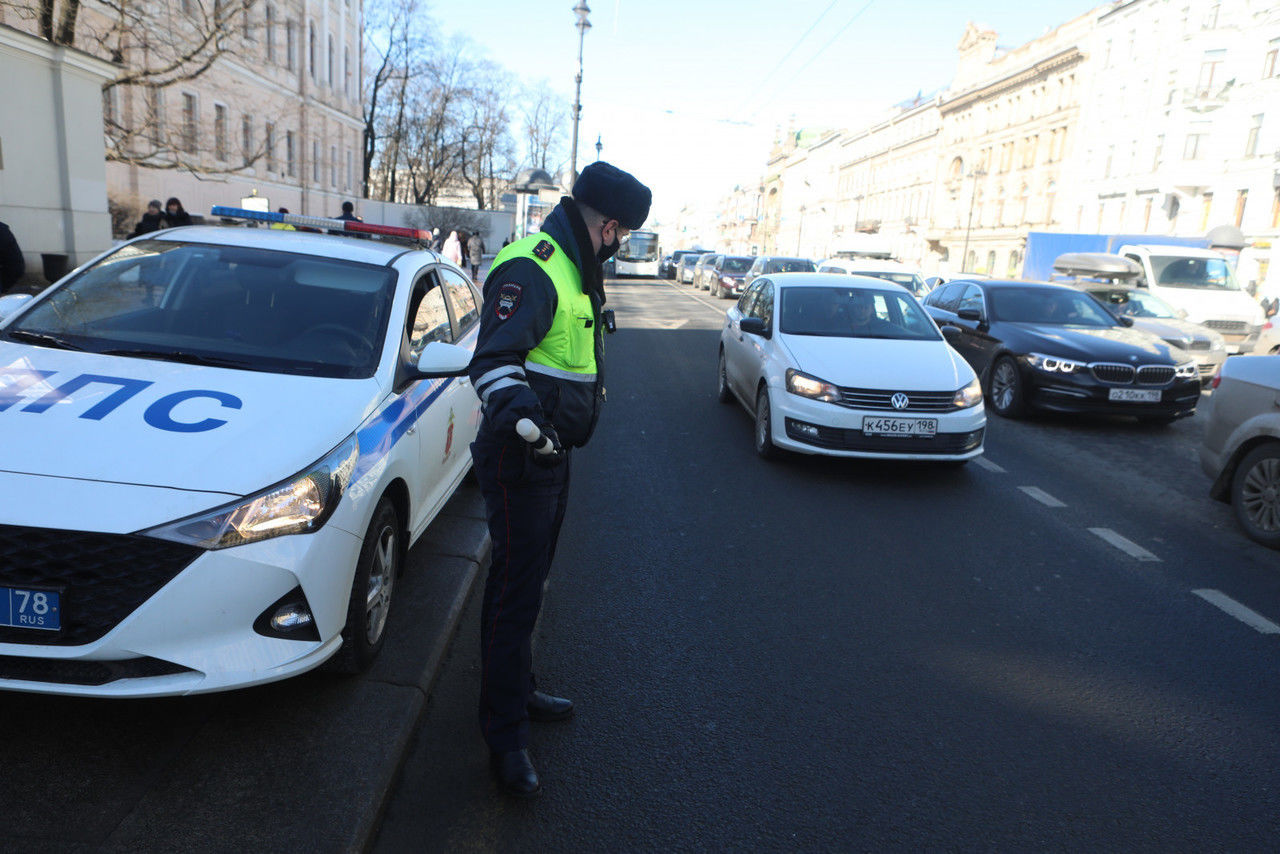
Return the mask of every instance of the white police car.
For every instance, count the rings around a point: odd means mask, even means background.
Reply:
[[[214,208],[214,214],[382,235],[368,239],[263,229],[197,226],[159,232],[112,249],[35,297],[0,298],[0,689],[101,696],[158,696],[213,691],[279,680],[333,659],[340,671],[366,667],[381,648],[392,591],[406,551],[442,508],[470,467],[469,447],[479,423],[479,402],[464,375],[478,334],[480,297],[466,274],[434,253],[389,238],[427,239],[423,232],[340,221]]]

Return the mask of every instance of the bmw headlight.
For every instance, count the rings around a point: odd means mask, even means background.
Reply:
[[[958,408],[969,408],[974,406],[981,402],[983,398],[983,393],[979,381],[975,378],[964,387],[956,392],[953,401],[953,405]]]
[[[232,504],[139,533],[141,535],[193,545],[210,550],[222,549],[283,535],[315,532],[332,514],[350,481],[359,454],[358,441],[354,433],[325,457],[294,478]]]
[[[786,369],[786,387],[788,391],[794,394],[812,399],[829,402],[838,402],[841,398],[839,389],[834,385],[794,369]]]
[[[1028,353],[1025,358],[1033,367],[1048,373],[1054,373],[1071,374],[1084,371],[1088,368],[1085,363],[1069,359],[1035,353]]]
[[[1198,368],[1196,362],[1192,361],[1188,361],[1178,365],[1175,370],[1175,377],[1179,379],[1186,379],[1197,378],[1199,374]]]

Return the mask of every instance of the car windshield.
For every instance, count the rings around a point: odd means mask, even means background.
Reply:
[[[768,263],[765,272],[772,273],[807,272],[815,272],[815,266],[811,261],[803,259],[777,259]]]
[[[1112,327],[1117,325],[1117,321],[1087,294],[1065,288],[992,288],[988,291],[993,319],[1009,322],[1067,326]]]
[[[910,273],[867,270],[851,270],[850,273],[854,275],[864,275],[892,282],[900,285],[918,295],[925,293],[928,289],[923,279],[918,275]]]
[[[797,287],[782,289],[780,328],[786,334],[836,337],[923,340],[938,340],[940,336],[933,323],[910,295],[856,287]]]
[[[734,257],[724,259],[722,266],[722,271],[726,273],[745,273],[751,266],[755,259],[748,257]]]
[[[11,340],[52,342],[71,349],[278,373],[347,378],[369,377],[377,369],[397,274],[388,268],[322,257],[252,248],[152,240],[129,243],[74,277],[0,333]]]
[[[1181,318],[1180,313],[1166,302],[1146,291],[1139,290],[1119,291],[1100,291],[1094,290],[1089,292],[1106,305],[1114,313],[1135,317],[1160,318]]]
[[[1156,282],[1159,286],[1216,290],[1241,290],[1228,262],[1221,258],[1206,258],[1175,256],[1153,256],[1150,259]]]

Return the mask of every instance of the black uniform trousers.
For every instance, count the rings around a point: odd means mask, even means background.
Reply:
[[[481,686],[479,713],[480,729],[491,751],[503,752],[527,748],[529,724],[526,704],[535,687],[533,672],[531,643],[541,604],[543,589],[554,554],[566,507],[569,485],[569,450],[563,451],[563,460],[551,468],[534,463],[529,445],[514,434],[509,442],[490,435],[485,424],[471,449],[476,474],[485,503],[492,550],[481,615]]]

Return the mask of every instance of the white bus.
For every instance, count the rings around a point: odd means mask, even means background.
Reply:
[[[657,277],[659,272],[659,239],[657,233],[652,231],[635,230],[623,241],[616,255],[616,276],[628,276]]]

